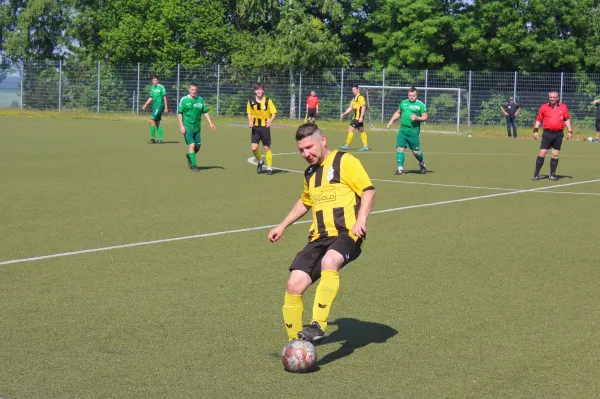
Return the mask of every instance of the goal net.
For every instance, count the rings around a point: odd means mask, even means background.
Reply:
[[[418,99],[426,105],[429,117],[427,122],[422,123],[421,132],[452,133],[461,133],[460,117],[461,101],[461,88],[433,88],[415,87],[418,91]],[[371,130],[385,130],[387,123],[398,108],[399,103],[407,97],[407,92],[410,87],[396,86],[382,86],[360,85],[360,89],[366,100],[367,106],[365,113],[365,123],[369,125]],[[394,126],[397,130],[399,121],[396,121]]]

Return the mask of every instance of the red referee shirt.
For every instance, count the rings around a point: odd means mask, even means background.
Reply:
[[[308,108],[316,108],[319,103],[319,101],[318,97],[314,96],[310,96],[307,98],[307,102]]]
[[[570,117],[567,106],[563,103],[559,103],[553,107],[548,103],[544,103],[540,108],[537,116],[536,121],[543,122],[543,129],[546,130],[556,131],[560,131],[564,130],[564,121],[568,120]]]

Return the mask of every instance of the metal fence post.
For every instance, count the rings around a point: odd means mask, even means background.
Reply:
[[[472,79],[472,72],[470,69],[469,74],[468,88],[467,105],[467,121],[469,129],[470,129],[471,123],[471,99]]]
[[[457,111],[457,133],[460,133],[460,116],[461,98],[461,89],[459,88],[458,92]]]
[[[135,114],[135,100],[136,92],[134,89],[132,99],[132,114]]]
[[[298,100],[298,119],[301,119],[301,114],[302,112],[301,107],[302,101],[301,103],[302,83],[302,74],[300,70],[299,75],[299,81]]]
[[[341,75],[340,94],[340,116],[343,112],[343,95],[344,77],[344,68],[342,68],[341,71]]]
[[[427,92],[428,82],[428,69],[426,69],[425,74],[425,85],[424,102],[427,107],[428,90]]]
[[[20,63],[20,73],[21,77],[20,82],[20,105],[21,111],[23,108],[23,91],[24,71],[24,63],[22,60]]]
[[[180,99],[180,65],[178,62],[177,67],[177,75],[176,92],[177,100],[176,104],[176,108],[178,108]],[[218,104],[217,106],[217,116],[218,114]]]
[[[219,114],[220,96],[220,64],[218,64],[217,67],[217,84],[216,103],[216,115],[218,118]]]
[[[382,89],[381,108],[381,121],[383,124],[384,120],[384,116],[385,100],[385,89]],[[386,70],[387,69],[383,68],[382,73],[382,86],[385,86]]]
[[[137,79],[136,104],[136,114],[139,114],[139,96],[140,78],[140,64],[138,61],[137,66]]]
[[[58,112],[61,112],[61,105],[62,85],[62,60],[59,60],[59,72],[58,91]]]
[[[514,81],[513,94],[513,98],[515,102],[517,101],[517,97],[516,95],[517,89],[517,85],[518,73],[519,72],[515,71],[514,76]]]
[[[560,89],[560,94],[559,101],[563,102],[563,95],[564,77],[564,72],[561,72]]]
[[[98,67],[97,76],[98,74],[97,81],[97,113],[101,112],[100,111],[100,87],[101,83],[100,82],[100,61],[98,61]]]

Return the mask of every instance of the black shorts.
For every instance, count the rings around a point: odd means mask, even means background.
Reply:
[[[360,122],[356,119],[352,119],[349,125],[355,129],[359,129],[364,128],[364,123],[362,122]]]
[[[321,261],[328,250],[334,250],[341,254],[344,258],[344,266],[350,262],[358,258],[361,253],[362,238],[355,242],[350,236],[344,235],[340,236],[321,238],[307,244],[296,256],[289,269],[290,271],[299,270],[306,272],[311,278],[313,282],[317,281],[320,277],[321,273]]]
[[[556,131],[544,130],[542,136],[541,142],[540,149],[546,150],[550,149],[559,150],[561,149],[564,133],[563,131]]]
[[[600,119],[596,119],[595,126],[595,128],[596,132],[600,132]]]
[[[307,114],[308,118],[316,118],[316,108],[308,108],[307,110]]]
[[[271,146],[271,137],[270,128],[262,126],[256,126],[252,128],[251,139],[251,143],[258,144],[262,141],[263,146]]]

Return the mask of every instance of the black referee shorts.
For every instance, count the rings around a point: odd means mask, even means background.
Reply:
[[[544,130],[542,136],[541,142],[540,149],[546,150],[550,149],[559,150],[561,149],[564,134],[563,130],[559,131]]]
[[[317,114],[316,113],[316,108],[308,108],[307,111],[307,117],[310,118],[316,118]]]
[[[299,270],[306,272],[311,278],[313,283],[319,279],[321,275],[321,261],[325,255],[329,250],[334,250],[339,253],[344,257],[344,261],[343,266],[358,258],[361,253],[362,238],[355,242],[349,235],[342,235],[341,236],[320,238],[315,241],[308,243],[296,256],[289,269],[290,271]]]
[[[256,126],[252,128],[251,139],[251,144],[259,144],[261,141],[264,146],[271,146],[271,135],[270,128],[262,126]]]
[[[595,128],[596,132],[600,132],[600,119],[596,119],[595,124]]]

